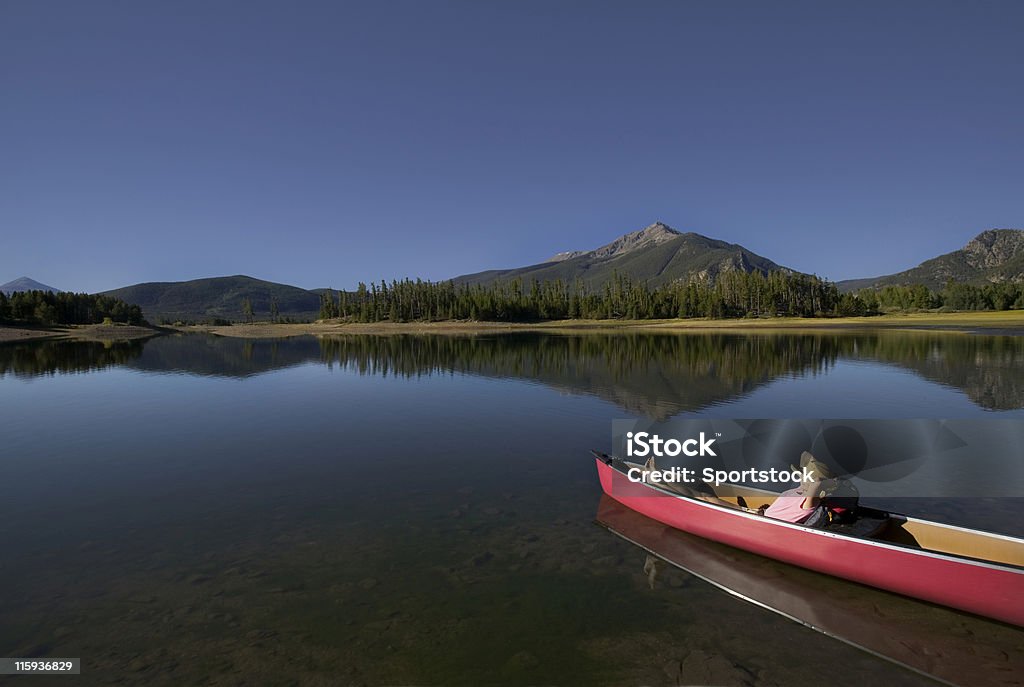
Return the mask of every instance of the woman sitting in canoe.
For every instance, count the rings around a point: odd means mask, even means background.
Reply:
[[[821,501],[826,494],[826,490],[822,489],[822,481],[832,479],[832,473],[827,466],[816,459],[811,453],[804,451],[801,456],[800,467],[812,475],[814,480],[802,483],[795,488],[782,492],[771,505],[762,512],[765,516],[789,522],[814,526],[819,524],[827,515]],[[799,471],[795,466],[793,471]]]
[[[784,521],[817,527],[828,523],[828,513],[821,501],[831,491],[822,483],[833,478],[829,468],[805,450],[801,455],[800,468],[791,466],[793,471],[800,472],[805,468],[813,479],[787,491],[782,492],[770,506],[762,506],[756,510],[748,507],[746,501],[741,496],[735,504],[720,498],[716,494],[697,490],[687,485],[678,483],[666,484],[663,488],[694,498],[730,508],[738,508]],[[644,471],[657,470],[653,456],[644,465]]]

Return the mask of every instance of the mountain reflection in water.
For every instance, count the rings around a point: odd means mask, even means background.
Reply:
[[[838,361],[860,361],[898,368],[924,380],[961,391],[976,407],[989,410],[1015,410],[1024,406],[1024,337],[952,334],[933,332],[871,332],[865,333],[804,334],[632,333],[567,335],[524,333],[493,335],[349,335],[318,338],[309,336],[280,339],[246,339],[197,335],[164,336],[144,341],[116,343],[53,341],[18,343],[0,346],[0,375],[30,376],[83,371],[119,366],[141,371],[244,378],[278,369],[313,363],[341,367],[365,375],[410,377],[453,373],[536,382],[571,394],[589,394],[610,402],[630,413],[661,419],[739,399],[779,378],[812,377],[830,373]]]

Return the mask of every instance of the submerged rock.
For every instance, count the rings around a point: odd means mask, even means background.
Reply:
[[[527,651],[520,651],[508,659],[504,666],[505,672],[518,672],[535,668],[540,665],[540,660],[534,655]]]

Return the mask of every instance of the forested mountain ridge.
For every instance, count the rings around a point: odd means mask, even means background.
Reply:
[[[236,321],[255,318],[264,320],[281,318],[312,319],[317,315],[320,305],[320,297],[315,293],[298,287],[261,280],[242,275],[176,282],[148,282],[112,290],[103,293],[140,306],[149,321],[202,320],[220,319]]]
[[[837,282],[840,290],[848,292],[864,288],[880,288],[886,286],[901,286],[922,285],[939,292],[949,281],[978,286],[996,283],[1024,283],[1024,230],[1014,229],[992,229],[980,233],[962,248],[930,259],[913,268],[895,274]]]
[[[340,317],[366,321],[424,319],[498,319],[701,317],[854,315],[908,309],[998,310],[1024,307],[1024,231],[1005,229],[983,231],[960,250],[933,258],[904,273],[839,283],[842,294],[828,281],[790,270],[741,246],[694,233],[681,233],[658,221],[591,251],[565,251],[535,266],[470,274],[438,282],[375,282],[351,291],[309,290],[241,275],[176,282],[143,283],[103,292],[142,309],[146,318],[155,323],[181,321],[305,320]]]
[[[711,238],[692,232],[682,233],[661,222],[656,222],[640,230],[629,233],[597,249],[586,251],[567,251],[554,256],[544,263],[518,268],[487,271],[459,276],[452,280],[457,284],[483,285],[520,279],[527,284],[535,280],[541,282],[560,280],[566,284],[581,280],[589,288],[598,289],[611,281],[616,273],[655,287],[697,278],[713,280],[722,273],[739,272],[767,274],[774,271],[791,271],[762,256],[755,254],[742,246]]]

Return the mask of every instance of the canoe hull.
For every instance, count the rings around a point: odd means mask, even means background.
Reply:
[[[604,492],[627,507],[662,523],[689,533],[784,562],[867,585],[1018,625],[1024,626],[1024,571],[1013,567],[987,563],[809,528],[715,505],[701,500],[668,493],[645,484],[630,481],[624,473],[598,459],[597,468]]]
[[[595,521],[610,532],[648,553],[737,597],[885,659],[948,684],[978,687],[1006,687],[1024,684],[1024,646],[1019,628],[879,590],[792,566],[683,532],[640,514],[606,495],[601,495]]]

